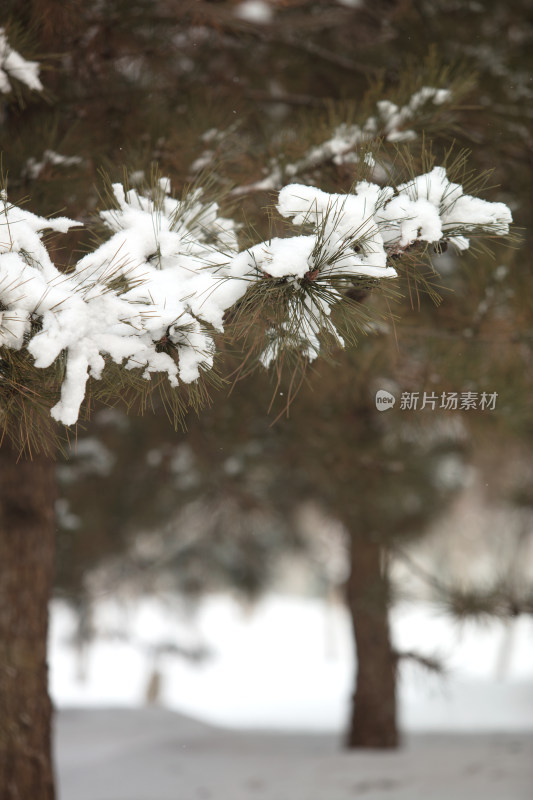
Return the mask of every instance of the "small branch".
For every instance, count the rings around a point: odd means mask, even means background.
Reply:
[[[393,655],[396,660],[398,667],[400,660],[409,660],[422,666],[430,672],[432,672],[443,675],[445,671],[443,666],[441,660],[436,657],[429,656],[425,656],[415,651],[404,651],[394,650]]]
[[[420,565],[399,547],[389,544],[388,547],[392,554],[404,562],[414,574],[423,579],[426,584],[432,587],[437,591],[439,595],[447,597],[451,595],[451,589],[441,582],[435,576]]]

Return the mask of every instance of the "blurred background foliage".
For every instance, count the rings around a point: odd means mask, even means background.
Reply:
[[[529,0],[475,2],[471,0],[237,1],[107,0],[98,3],[4,0],[1,13],[13,47],[43,64],[46,94],[37,98],[20,89],[3,107],[2,148],[11,201],[31,197],[31,209],[44,215],[60,211],[89,222],[99,205],[100,169],[113,179],[149,173],[154,161],[178,190],[205,179],[257,236],[269,235],[264,209],[273,202],[272,192],[249,192],[236,199],[230,190],[262,179],[272,163],[294,162],[342,122],[365,122],[380,98],[403,104],[419,86],[452,87],[453,102],[409,123],[420,135],[410,146],[410,166],[417,167],[430,144],[438,164],[449,147],[470,149],[469,167],[493,171],[484,197],[509,203],[522,234],[521,245],[457,257],[449,252],[435,256],[441,302],[438,306],[426,295],[408,294],[391,309],[398,318],[362,337],[357,348],[311,367],[292,403],[290,379],[259,373],[233,385],[236,355],[228,352],[222,371],[228,380],[198,417],[190,415],[184,431],[173,432],[160,406],[140,419],[113,408],[95,408],[91,421],[81,424],[68,459],[59,461],[57,592],[82,608],[94,587],[113,583],[148,591],[168,587],[194,595],[227,585],[254,596],[274,581],[286,553],[308,553],[312,586],[345,586],[351,556],[367,545],[408,566],[410,547],[474,485],[483,487],[481,503],[487,508],[526,509],[525,528],[531,530],[532,358],[532,207],[533,24]],[[529,577],[514,566],[479,576],[470,550],[457,576],[445,559],[426,556],[430,568],[424,590],[458,617],[487,614],[512,615],[533,608]],[[494,411],[401,410],[376,411],[374,396],[379,387],[394,392],[487,392],[499,395]],[[301,509],[310,507],[343,524],[337,545],[347,569],[329,572],[315,533],[302,524]],[[347,191],[356,176],[356,165],[327,161],[297,178],[330,191]],[[521,527],[510,523],[488,531],[478,547],[508,553],[531,546]],[[381,560],[385,612],[393,597],[406,594],[414,575],[386,568]],[[57,245],[55,256],[66,268],[90,245],[87,231],[74,232]],[[401,176],[401,161],[390,146],[386,153]],[[75,160],[56,165],[47,150]],[[460,520],[452,547],[462,547],[462,533]]]

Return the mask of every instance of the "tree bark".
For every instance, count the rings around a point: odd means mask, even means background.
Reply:
[[[396,714],[396,660],[391,645],[388,616],[389,589],[382,547],[366,537],[351,536],[351,570],[347,588],[347,598],[354,632],[357,664],[357,671],[351,718],[346,744],[350,748],[396,748],[399,741]]]
[[[54,800],[54,784],[51,751],[51,733],[52,711],[47,684],[47,657],[48,603],[52,587],[55,525],[54,520],[55,481],[53,461],[38,455],[32,461],[21,458],[18,462],[16,453],[5,440],[0,450],[0,797],[4,800]]]

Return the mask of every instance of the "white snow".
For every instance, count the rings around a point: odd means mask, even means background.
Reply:
[[[0,27],[0,92],[7,94],[12,90],[11,79],[15,79],[24,84],[34,91],[43,91],[43,86],[39,78],[39,74],[40,68],[38,63],[24,59],[21,55],[10,46],[6,35],[5,28]]]
[[[416,241],[435,242],[445,237],[457,243],[460,250],[468,249],[469,241],[464,234],[479,231],[500,235],[507,235],[512,219],[511,210],[504,203],[492,202],[464,194],[462,185],[450,182],[443,167],[436,167],[430,172],[418,176],[411,181],[394,188],[361,181],[354,188],[354,193],[349,195],[328,194],[314,187],[294,184],[285,187],[279,192],[278,209],[283,216],[291,217],[296,225],[311,223],[325,226],[326,238],[333,252],[339,252],[341,243],[352,240],[367,257],[350,255],[341,259],[345,271],[379,277],[394,277],[395,271],[391,268],[386,268],[387,252],[408,247]],[[381,273],[376,267],[384,267]]]
[[[116,207],[99,212],[112,237],[80,260],[72,272],[63,275],[52,262],[41,238],[46,228],[64,232],[79,223],[63,218],[47,220],[11,205],[2,192],[0,214],[0,345],[14,349],[27,348],[38,368],[48,368],[63,354],[67,365],[59,400],[51,410],[52,417],[69,426],[77,421],[89,377],[99,380],[109,359],[129,370],[139,368],[147,381],[153,373],[165,373],[172,387],[198,380],[201,370],[212,369],[216,344],[208,326],[222,333],[225,312],[241,299],[252,282],[279,279],[291,290],[284,320],[268,333],[261,360],[267,368],[278,356],[282,347],[295,347],[310,361],[318,356],[324,334],[345,345],[330,316],[333,305],[342,301],[341,283],[364,275],[379,281],[397,276],[394,268],[387,265],[389,253],[400,255],[416,241],[435,242],[445,236],[463,250],[470,244],[466,234],[482,232],[505,236],[512,218],[507,206],[464,195],[461,185],[449,182],[444,168],[438,167],[396,188],[360,181],[349,194],[328,194],[315,187],[293,184],[281,188],[277,205],[280,214],[312,232],[292,237],[270,239],[239,253],[236,222],[221,215],[217,202],[204,201],[201,190],[192,191],[183,201],[173,198],[169,179],[163,178],[151,189],[143,191],[112,185]]]
[[[192,619],[186,616],[178,598],[170,596],[122,602],[115,598],[99,599],[93,607],[94,640],[78,650],[74,645],[75,617],[65,604],[57,600],[52,604],[50,650],[50,683],[52,696],[57,706],[139,706],[145,704],[147,687],[155,669],[160,677],[159,705],[223,726],[315,731],[341,731],[346,722],[355,669],[349,620],[344,607],[317,599],[270,595],[249,609],[227,596],[211,596],[203,601]],[[393,639],[399,649],[442,658],[446,673],[444,677],[428,673],[408,660],[401,668],[399,688],[399,707],[402,728],[409,731],[502,731],[533,730],[533,653],[532,620],[523,617],[507,624],[456,625],[426,604],[398,606],[391,615]],[[187,661],[172,651],[175,646],[211,652],[211,656],[198,664]],[[507,648],[506,673],[501,672],[501,648]]]
[[[312,252],[315,245],[315,236],[299,236],[287,238],[275,238],[255,246],[240,255],[234,263],[241,272],[240,263],[244,259],[247,265],[241,269],[243,273],[252,270],[255,266],[264,273],[274,278],[291,277],[303,278],[313,267]]]
[[[400,606],[391,614],[395,644],[433,656],[437,651],[447,657],[449,673],[444,679],[408,665],[402,668],[399,687],[400,717],[405,736],[400,751],[342,751],[341,738],[346,725],[354,668],[349,622],[343,608],[317,599],[269,595],[254,607],[245,607],[225,595],[204,599],[193,620],[187,619],[178,599],[169,596],[128,602],[102,598],[95,603],[93,621],[98,636],[86,648],[73,646],[74,616],[62,601],[52,603],[50,679],[53,699],[59,710],[56,720],[56,744],[61,800],[245,800],[256,796],[269,800],[384,800],[529,800],[533,781],[533,643],[531,619],[520,618],[510,623],[513,639],[501,623],[457,627],[426,605]],[[208,647],[211,657],[194,665],[172,652],[172,643],[191,648]],[[506,648],[507,672],[501,675],[499,654]],[[157,707],[145,706],[150,687]]]
[[[425,200],[438,211],[442,226],[442,235],[451,235],[457,227],[466,232],[480,228],[488,230],[497,235],[501,235],[508,232],[512,217],[509,207],[502,203],[490,202],[464,194],[463,187],[459,184],[450,182],[443,167],[435,167],[431,172],[418,176],[411,181],[398,187],[400,194],[408,197],[414,202]]]
[[[37,367],[46,368],[66,351],[66,376],[61,389],[61,398],[51,412],[55,418],[69,425],[77,420],[88,377],[101,378],[106,356],[130,369],[141,366],[147,379],[152,372],[166,372],[171,385],[197,380],[201,366],[212,367],[214,345],[201,320],[221,329],[223,312],[245,292],[246,282],[225,280],[224,267],[236,251],[235,224],[219,216],[217,203],[201,204],[198,192],[184,204],[167,195],[168,183],[156,188],[160,195],[156,200],[131,191],[126,195],[120,185],[113,186],[119,209],[102,212],[103,221],[115,232],[109,240],[78,262],[74,271],[64,276],[52,263],[40,237],[46,228],[63,231],[78,223],[62,219],[46,220],[12,206],[4,196],[0,237],[0,297],[5,308],[0,333],[3,345],[20,350],[35,314],[42,319],[42,328],[27,345]],[[157,342],[167,336],[179,353],[178,363],[166,352],[158,352]],[[121,290],[113,287],[120,277],[125,282]]]
[[[414,93],[405,105],[401,107],[388,100],[378,101],[375,115],[371,115],[362,125],[342,123],[335,128],[331,136],[319,144],[312,147],[298,161],[281,166],[278,159],[274,158],[265,177],[253,183],[235,188],[232,193],[236,196],[261,191],[272,191],[281,188],[285,179],[295,179],[298,175],[331,161],[337,165],[358,162],[359,156],[355,150],[363,145],[381,138],[391,142],[411,141],[417,138],[417,133],[413,130],[405,127],[426,104],[442,105],[452,100],[451,90],[432,87],[423,87]]]
[[[338,735],[273,733],[254,731],[233,732],[210,727],[189,718],[160,709],[138,710],[72,710],[60,712],[56,721],[59,789],[61,800],[248,800],[256,797],[267,800],[386,800],[530,800],[533,777],[533,735],[521,734],[465,735],[408,735],[400,751],[343,751]]]
[[[271,6],[264,0],[246,0],[236,7],[235,12],[236,16],[249,22],[264,24],[271,21],[273,14]]]
[[[415,92],[404,106],[400,107],[388,100],[378,101],[377,106],[380,122],[385,134],[385,138],[392,142],[409,141],[417,138],[416,132],[410,129],[404,129],[405,123],[414,118],[417,111],[430,101],[437,105],[441,105],[451,100],[452,96],[450,91],[445,89],[438,89],[426,86]]]
[[[23,172],[28,177],[34,180],[38,178],[40,174],[47,164],[55,166],[61,166],[66,168],[72,166],[78,165],[83,162],[80,156],[66,156],[46,148],[40,161],[31,156],[27,161]]]

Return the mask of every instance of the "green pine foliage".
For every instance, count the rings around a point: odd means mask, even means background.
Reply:
[[[511,203],[519,229],[530,220],[529,180],[522,164],[532,143],[527,111],[531,34],[526,0],[487,4],[484,13],[474,4],[423,1],[401,5],[379,2],[353,9],[325,2],[277,4],[271,23],[260,25],[237,17],[234,2],[173,4],[170,17],[165,4],[114,0],[99,8],[49,2],[45,18],[40,3],[5,3],[6,26],[17,49],[32,59],[51,52],[43,82],[50,88],[45,99],[19,87],[21,95],[3,98],[2,145],[12,201],[31,196],[31,209],[43,214],[65,213],[86,223],[85,231],[69,233],[61,261],[66,271],[93,246],[94,213],[111,202],[98,173],[103,168],[111,182],[143,173],[146,187],[152,185],[153,163],[181,192],[205,186],[228,216],[239,215],[241,248],[288,233],[287,223],[273,211],[277,189],[291,180],[339,193],[370,177],[368,154],[373,154],[384,180],[395,187],[438,164],[470,194]],[[490,241],[491,261],[473,229],[473,255],[457,257],[447,243],[423,244],[389,255],[400,280],[377,288],[372,280],[337,275],[335,287],[345,298],[322,323],[327,363],[310,365],[301,354],[297,324],[285,325],[288,309],[294,312],[294,286],[265,274],[228,315],[229,341],[221,342],[217,372],[206,372],[202,380],[177,393],[156,377],[149,386],[135,370],[125,373],[110,363],[101,382],[92,381],[86,411],[98,410],[101,402],[135,411],[166,409],[171,419],[200,432],[202,423],[187,417],[188,408],[200,408],[208,430],[227,430],[227,458],[245,410],[267,443],[279,439],[283,462],[312,464],[313,470],[282,470],[287,508],[295,498],[315,497],[362,536],[380,497],[390,494],[379,529],[385,546],[397,546],[399,533],[419,537],[437,508],[444,508],[452,495],[425,484],[437,453],[423,441],[438,412],[408,419],[421,438],[414,452],[400,434],[391,451],[392,429],[410,428],[397,408],[385,419],[376,412],[371,393],[377,379],[384,378],[403,391],[497,391],[497,412],[461,414],[469,443],[476,453],[490,435],[502,444],[531,436],[531,268],[528,230],[518,251]],[[45,410],[56,401],[63,365],[57,362],[47,373],[35,369],[25,353],[3,353],[1,430],[26,448],[52,450],[62,431],[50,428]],[[451,91],[450,103],[426,103],[397,129],[417,136],[410,141],[389,140],[383,124],[358,137],[382,99],[402,108],[425,86]],[[315,270],[300,283],[297,305],[308,295],[327,300],[332,287],[321,279],[321,255],[317,250]],[[280,357],[266,376],[257,367],[269,336],[279,347]],[[395,515],[398,501],[410,485],[422,511]],[[508,608],[497,589],[476,595],[482,609]],[[353,487],[369,461],[376,469],[356,494],[358,514],[352,515]],[[447,604],[460,617],[477,606],[464,593]],[[81,159],[67,168],[42,158],[46,150]],[[336,130],[348,139],[341,155],[323,146]],[[342,353],[328,327],[332,321],[355,352]],[[391,462],[407,477],[404,485],[393,472],[382,489]],[[271,407],[271,417],[265,427],[257,420]],[[250,388],[233,387],[236,379],[246,377]],[[235,403],[235,418],[230,421],[224,407]],[[85,531],[88,537],[98,524],[93,518]],[[472,41],[471,30],[480,30],[481,41]],[[271,445],[258,445],[259,460]]]

